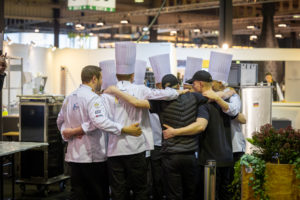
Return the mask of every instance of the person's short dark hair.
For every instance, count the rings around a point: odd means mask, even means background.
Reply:
[[[91,81],[94,75],[98,80],[100,77],[101,68],[97,66],[91,65],[87,65],[89,66],[86,66],[82,69],[81,74],[81,79],[83,83],[87,83]]]
[[[162,88],[165,89],[167,87],[173,87],[179,84],[179,82],[177,78],[172,74],[169,74],[165,75],[162,79]]]
[[[266,76],[270,75],[271,76],[273,75],[269,72],[268,72],[264,75]]]
[[[194,81],[212,82],[212,78],[209,72],[203,70],[199,70],[201,71],[197,71],[193,76],[192,79],[186,81],[186,83],[193,84]]]

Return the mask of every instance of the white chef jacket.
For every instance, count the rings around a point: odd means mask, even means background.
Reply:
[[[161,146],[162,136],[162,130],[161,125],[158,114],[154,113],[150,113],[150,121],[153,134],[154,141],[154,145],[157,146]]]
[[[232,147],[233,153],[238,152],[245,152],[246,144],[244,136],[242,132],[241,125],[240,123],[235,120],[231,120],[231,129]],[[235,116],[240,112],[241,106],[241,101],[239,95],[235,94],[234,95],[230,97],[228,105],[229,105],[229,108],[227,112],[226,113],[230,116]]]
[[[107,118],[107,113],[103,104],[103,98],[94,93],[90,87],[86,85],[80,85],[80,87],[66,97],[61,110],[58,116],[57,123],[59,130],[62,132],[64,128],[75,128],[81,126],[86,134],[80,139],[76,138],[72,138],[67,141],[64,137],[63,139],[68,142],[67,151],[65,157],[65,161],[70,162],[82,163],[101,162],[105,161],[107,158],[106,153],[107,139],[107,135],[104,131],[120,135],[122,127],[120,124],[113,122]]]
[[[153,136],[150,123],[149,117],[149,113],[148,109],[136,108],[122,100],[118,100],[112,96],[108,96],[111,98],[104,98],[106,104],[109,108],[110,115],[113,116],[113,121],[117,122],[123,125],[123,126],[127,126],[135,123],[139,123],[142,130],[142,134],[138,137],[136,137],[124,134],[118,136],[118,135],[109,134],[107,155],[108,157],[126,155],[130,155],[139,153],[143,152],[147,150],[154,150],[154,145]],[[164,89],[166,90],[150,89],[143,85],[137,85],[133,84],[128,81],[119,81],[116,86],[122,91],[127,93],[139,99],[143,99],[172,100],[177,98],[178,94],[176,90],[170,88]]]

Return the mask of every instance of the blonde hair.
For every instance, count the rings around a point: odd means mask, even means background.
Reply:
[[[203,85],[204,88],[211,88],[212,86],[212,82],[209,82],[201,81]]]
[[[212,84],[212,88],[215,92],[222,91],[226,88],[221,81],[219,81],[213,80]]]

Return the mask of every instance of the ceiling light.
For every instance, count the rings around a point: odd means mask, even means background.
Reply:
[[[293,15],[294,20],[295,19],[299,19],[300,18],[300,14],[295,14],[297,15]]]
[[[33,31],[36,33],[40,32],[39,31],[39,29],[37,28]]]
[[[170,35],[176,35],[177,33],[176,29],[175,31],[170,31]]]
[[[193,32],[196,33],[200,33],[200,29],[194,29]]]
[[[256,40],[258,38],[257,35],[251,35],[250,38],[251,41]]]
[[[248,24],[247,29],[255,29],[255,26],[253,25],[249,25]]]
[[[213,34],[218,35],[219,35],[219,31],[215,30],[217,31],[213,31]]]
[[[128,20],[121,20],[120,23],[123,24],[128,24],[129,23]]]
[[[282,38],[283,37],[282,34],[275,34],[275,37],[278,38]]]
[[[93,36],[94,34],[93,33],[89,33],[89,36]]]
[[[281,27],[284,28],[288,26],[285,24],[278,24],[278,27]]]
[[[143,31],[145,32],[149,31],[149,28],[147,27],[143,27]]]
[[[143,3],[145,1],[143,0],[134,0],[135,3]]]
[[[79,30],[84,30],[85,28],[86,27],[80,24],[78,24],[75,26],[77,31],[78,30],[81,31]]]
[[[75,28],[81,28],[83,26],[79,23],[78,22],[75,26]]]
[[[96,26],[104,26],[104,22],[103,22],[100,21],[96,23]]]
[[[229,48],[229,45],[226,43],[225,42],[222,46],[222,48],[226,50],[227,49]]]

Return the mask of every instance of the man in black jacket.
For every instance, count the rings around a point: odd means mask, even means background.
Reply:
[[[199,165],[200,163],[199,172],[200,176],[199,181],[199,185],[197,189],[199,193],[196,199],[203,199],[204,184],[203,178],[204,170],[204,166],[207,160],[215,160],[217,164],[216,193],[216,199],[222,199],[227,200],[231,198],[230,194],[227,187],[230,183],[230,166],[232,166],[233,162],[230,127],[230,117],[223,113],[223,110],[228,110],[228,104],[222,100],[212,90],[212,76],[207,72],[203,70],[196,72],[191,80],[187,81],[189,83],[193,83],[194,90],[205,95],[215,101],[210,103],[199,106],[197,116],[197,121],[183,128],[174,128],[167,125],[167,129],[163,131],[164,138],[168,138],[193,135],[203,132],[200,136],[199,153]],[[222,106],[227,104],[227,108]],[[229,129],[225,128],[229,126]]]
[[[181,136],[162,140],[162,146],[161,151],[163,156],[162,159],[162,167],[164,171],[164,175],[167,182],[167,199],[174,200],[180,199],[189,200],[194,200],[196,191],[195,185],[196,183],[197,165],[195,153],[198,148],[198,136],[194,135],[190,136]],[[187,93],[179,96],[176,100],[168,101],[162,101],[150,100],[150,112],[158,113],[162,127],[164,130],[163,124],[167,124],[174,127],[179,128],[186,126],[196,121],[197,111],[198,106],[207,102],[207,98],[203,97],[200,93]],[[179,88],[179,83],[176,77],[172,74],[168,74],[162,78],[162,87],[164,88],[168,87]]]

